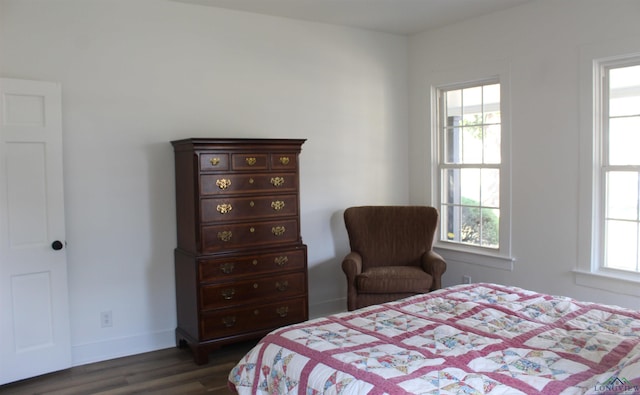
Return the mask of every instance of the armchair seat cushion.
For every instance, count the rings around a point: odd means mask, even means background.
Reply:
[[[426,293],[430,290],[433,280],[432,276],[424,271],[420,267],[410,266],[381,266],[370,268],[356,276],[356,287],[359,293],[415,293]]]

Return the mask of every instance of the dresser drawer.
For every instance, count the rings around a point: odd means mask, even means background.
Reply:
[[[298,186],[296,174],[288,173],[267,173],[263,174],[255,174],[251,175],[245,174],[201,174],[200,191],[201,195],[214,195],[227,194],[250,193],[297,192]]]
[[[262,274],[294,270],[304,270],[305,266],[305,252],[302,248],[293,250],[286,250],[272,253],[257,255],[236,256],[225,259],[212,259],[200,260],[198,263],[198,281],[202,283],[237,278],[241,276]]]
[[[223,250],[228,250],[241,247],[245,248],[266,245],[296,242],[299,236],[298,223],[296,219],[288,220],[256,222],[234,224],[207,226],[202,226],[202,251],[207,253]]]
[[[201,222],[226,221],[231,221],[288,216],[295,216],[298,212],[298,199],[296,195],[277,195],[271,196],[220,198],[201,199]]]
[[[200,285],[200,309],[205,310],[228,307],[234,305],[247,303],[252,301],[257,302],[268,300],[288,298],[305,294],[306,286],[304,273],[301,272],[278,276],[260,277],[248,280],[225,283],[205,285]]]
[[[285,170],[290,170],[294,171],[297,170],[297,155],[294,153],[273,153],[271,156],[271,169],[280,171]]]
[[[199,155],[200,167],[200,171],[206,172],[209,171],[225,171],[229,170],[229,154],[225,153],[203,153]]]
[[[259,153],[255,154],[249,153],[239,153],[237,154],[232,154],[232,170],[237,171],[268,170],[268,154],[264,153]]]
[[[307,299],[302,297],[266,304],[262,304],[230,309],[225,309],[204,313],[200,321],[200,327],[201,341],[211,339],[246,333],[255,331],[268,330],[303,321],[307,319]]]

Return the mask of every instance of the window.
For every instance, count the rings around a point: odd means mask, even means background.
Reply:
[[[598,80],[601,85],[596,91],[600,93],[600,100],[595,101],[599,107],[594,113],[600,114],[600,119],[596,119],[596,133],[599,138],[599,163],[595,186],[600,197],[596,212],[596,235],[601,235],[594,242],[599,244],[599,269],[640,273],[640,156],[638,148],[640,144],[640,56],[631,58],[597,62],[596,72],[601,76]]]
[[[578,194],[578,258],[574,272],[575,284],[640,297],[640,264],[639,259],[640,237],[639,198],[640,159],[637,148],[640,142],[640,47],[637,38],[625,37],[616,40],[586,45],[580,48],[580,137],[579,141],[580,167],[580,178]]]
[[[496,79],[477,83],[436,88],[437,104],[437,115],[438,175],[437,196],[441,215],[440,242],[475,248],[481,248],[491,252],[499,252],[501,243],[500,231],[501,225],[501,184],[503,160],[502,141],[501,85]]]

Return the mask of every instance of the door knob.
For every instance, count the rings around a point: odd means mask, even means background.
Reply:
[[[55,240],[51,245],[52,249],[58,251],[56,250],[61,250],[63,247],[64,246],[62,242],[58,240]]]

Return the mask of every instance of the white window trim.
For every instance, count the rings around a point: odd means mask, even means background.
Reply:
[[[429,133],[431,140],[431,186],[430,204],[435,207],[440,207],[440,188],[439,159],[440,151],[438,127],[438,90],[473,83],[481,84],[490,81],[500,82],[501,96],[501,143],[500,214],[501,218],[500,229],[500,245],[499,249],[480,247],[442,241],[437,237],[434,246],[435,250],[442,255],[445,259],[499,269],[512,271],[516,259],[512,256],[511,245],[511,209],[512,205],[511,196],[511,99],[510,94],[511,88],[510,65],[506,62],[474,64],[472,68],[431,73],[429,83],[431,90],[431,120]],[[436,232],[440,236],[440,228]]]
[[[601,268],[599,263],[602,255],[600,249],[602,236],[598,218],[602,203],[601,191],[593,187],[600,184],[602,117],[600,113],[602,94],[601,67],[633,57],[640,56],[640,45],[636,40],[628,38],[609,42],[583,46],[580,50],[580,85],[579,162],[580,174],[578,214],[578,259],[574,272],[576,284],[583,286],[636,296],[640,296],[640,273],[633,273],[611,269]]]

